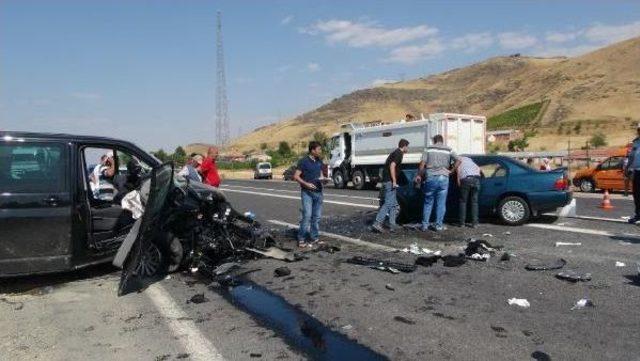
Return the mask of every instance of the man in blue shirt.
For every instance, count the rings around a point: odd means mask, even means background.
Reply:
[[[322,171],[322,148],[319,142],[311,141],[308,146],[309,154],[299,161],[293,178],[301,185],[301,199],[302,203],[300,224],[297,238],[299,247],[303,248],[312,246],[319,241],[319,225],[321,214],[323,198],[322,187],[323,178]],[[309,238],[310,242],[306,242]]]
[[[637,126],[637,137],[633,140],[631,148],[628,155],[628,161],[624,170],[624,175],[632,173],[632,190],[635,206],[635,215],[627,222],[634,224],[640,220],[640,122]]]

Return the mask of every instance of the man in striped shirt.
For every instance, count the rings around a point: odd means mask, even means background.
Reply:
[[[455,152],[445,145],[443,137],[440,134],[433,137],[433,144],[424,151],[422,157],[419,167],[419,171],[415,181],[422,184],[422,188],[424,195],[423,216],[421,229],[424,231],[431,229],[435,231],[441,231],[445,229],[443,223],[446,210],[446,204],[449,182],[449,176],[451,172],[451,167],[455,163],[454,168],[458,167],[458,158]],[[431,213],[435,202],[436,208],[436,219],[434,224],[430,226]]]
[[[479,209],[478,204],[478,195],[480,190],[481,170],[469,157],[461,156],[459,159],[459,163],[456,169],[457,177],[457,184],[460,192],[459,197],[459,222],[458,226],[464,226],[466,222],[467,208],[467,202],[471,199],[471,219],[470,228],[476,228],[478,224],[478,213]]]

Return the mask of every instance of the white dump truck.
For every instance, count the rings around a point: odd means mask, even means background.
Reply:
[[[408,153],[404,155],[403,161],[404,165],[419,163],[424,149],[431,144],[433,136],[439,134],[443,136],[445,143],[456,152],[462,154],[485,154],[486,117],[477,115],[445,113],[436,113],[411,122],[400,121],[389,124],[373,124],[365,125],[349,123],[342,126],[341,131],[333,136],[330,143],[331,155],[330,164],[331,174],[334,184],[338,188],[344,188],[351,181],[355,189],[374,188],[382,175],[382,170],[387,157],[398,145],[399,140],[403,138],[410,142]]]

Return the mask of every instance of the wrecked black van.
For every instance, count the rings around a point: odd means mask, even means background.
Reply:
[[[161,162],[133,144],[122,140],[103,137],[0,131],[0,277],[47,273],[73,270],[89,265],[110,261],[135,222],[130,211],[122,209],[120,202],[125,194],[138,187],[144,180],[149,178],[154,168],[161,166]],[[109,168],[112,172],[108,182],[99,180],[94,176],[102,168]]]

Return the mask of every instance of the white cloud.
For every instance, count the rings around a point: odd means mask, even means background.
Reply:
[[[386,84],[393,83],[397,82],[397,80],[387,79],[376,79],[370,84],[375,87],[380,86]]]
[[[285,17],[280,21],[281,26],[282,25],[288,25],[294,18],[294,16],[293,15],[289,15]]]
[[[409,65],[414,64],[423,59],[435,56],[441,53],[445,50],[445,46],[441,44],[440,39],[429,39],[424,45],[417,45],[400,47],[392,50],[387,59],[385,59],[386,62],[406,64]]]
[[[321,67],[320,66],[318,63],[315,63],[311,62],[313,63],[308,63],[306,67],[309,72],[315,72],[319,71]]]
[[[498,39],[501,47],[505,49],[522,49],[530,47],[537,44],[538,42],[537,38],[531,35],[515,32],[507,32],[498,34]]]
[[[533,50],[533,55],[538,56],[545,57],[549,57],[566,56],[570,57],[582,55],[589,52],[593,51],[601,47],[600,45],[590,44],[580,44],[582,45],[568,46],[564,47],[552,46],[541,47]]]
[[[299,30],[303,33],[313,35],[323,35],[328,43],[333,44],[345,44],[351,47],[387,47],[402,44],[411,41],[435,35],[438,33],[438,29],[423,25],[391,29],[384,28],[374,23],[370,23],[354,22],[346,20],[330,20],[326,21],[319,21],[307,28]]]
[[[96,93],[82,92],[74,92],[70,94],[70,96],[77,99],[86,100],[97,100],[102,99],[102,95]]]
[[[621,41],[635,37],[640,35],[640,20],[632,23],[621,25],[607,25],[597,24],[585,30],[584,37],[591,42],[610,43]]]
[[[450,46],[451,48],[464,50],[466,52],[473,52],[490,47],[494,43],[494,39],[492,35],[488,32],[484,32],[482,33],[470,33],[460,37],[455,38],[451,41]]]
[[[547,33],[545,38],[548,42],[557,43],[562,43],[576,40],[582,33],[582,31],[577,31],[573,32],[549,32]]]

